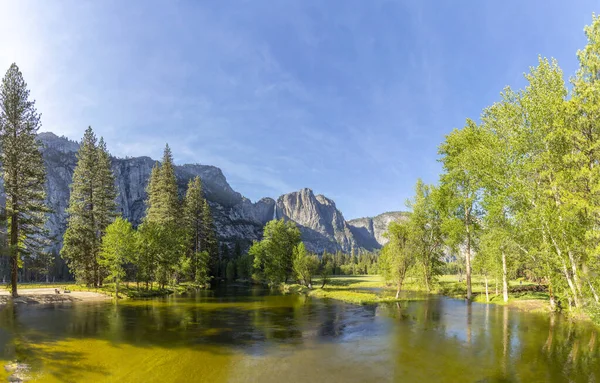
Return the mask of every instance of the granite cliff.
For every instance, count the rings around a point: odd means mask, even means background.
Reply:
[[[254,240],[260,239],[264,225],[273,218],[283,218],[296,222],[301,230],[303,239],[309,250],[320,253],[326,250],[332,252],[340,250],[348,253],[354,248],[373,250],[381,247],[385,242],[383,235],[390,221],[403,215],[399,212],[386,213],[373,218],[364,218],[346,221],[334,202],[322,195],[315,195],[310,188],[282,195],[276,201],[270,198],[264,198],[256,202],[251,201],[232,189],[221,170],[214,166],[195,164],[176,166],[176,174],[180,193],[183,197],[189,179],[199,175],[202,181],[205,195],[211,207],[220,241],[231,247],[237,241],[247,246]],[[56,239],[56,251],[60,246],[60,239],[66,227],[66,209],[69,199],[69,188],[76,163],[76,152],[79,147],[78,143],[51,133],[39,133],[39,139],[43,146],[43,155],[47,169],[47,178],[48,204],[54,210],[49,218],[48,227]],[[137,157],[133,158],[112,158],[112,166],[119,192],[118,203],[121,214],[135,224],[140,224],[145,209],[146,187],[155,160],[148,157]]]

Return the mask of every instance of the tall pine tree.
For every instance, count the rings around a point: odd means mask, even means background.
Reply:
[[[149,265],[153,270],[147,274],[155,275],[162,288],[169,282],[176,273],[182,257],[185,253],[185,232],[183,223],[180,216],[181,208],[179,199],[172,155],[170,148],[167,144],[164,151],[162,164],[156,164],[152,171],[147,189],[148,196],[146,202],[146,214],[143,225],[142,231],[156,238],[147,238],[146,240],[156,245],[148,249],[148,253],[154,254],[154,265]]]
[[[203,205],[203,212],[204,216],[203,220],[204,228],[203,227],[204,234],[202,242],[202,250],[207,252],[209,256],[208,264],[211,271],[211,275],[217,276],[219,271],[218,269],[220,262],[218,244],[214,222],[210,207],[205,198],[204,200]]]
[[[117,192],[112,171],[110,158],[103,140],[98,143],[95,134],[89,126],[85,133],[77,155],[78,162],[74,171],[69,204],[67,211],[69,217],[61,251],[61,255],[66,261],[77,280],[93,286],[101,285],[107,274],[100,266],[98,256],[102,237],[107,227],[116,217],[116,200]]]
[[[114,221],[117,216],[117,204],[116,199],[118,194],[116,189],[114,175],[111,168],[112,162],[104,140],[101,136],[97,147],[96,182],[96,186],[97,190],[96,195],[95,212],[97,224],[96,234],[100,241],[104,236],[108,226]],[[100,264],[98,283],[101,285],[104,280],[108,275],[108,269]]]
[[[0,159],[6,197],[6,216],[8,220],[8,241],[11,260],[11,290],[13,298],[18,296],[17,289],[18,269],[21,257],[35,255],[41,251],[46,237],[45,225],[48,209],[45,204],[45,168],[36,135],[41,124],[40,117],[35,108],[35,101],[29,100],[29,90],[17,65],[13,63],[8,70],[0,87]]]
[[[180,210],[176,178],[171,150],[167,144],[164,151],[163,160],[161,165],[154,168],[152,172],[147,190],[148,196],[146,203],[146,214],[145,221],[160,224],[176,224],[178,221]]]
[[[202,193],[202,186],[200,178],[198,176],[189,181],[184,202],[184,215],[188,241],[189,250],[189,254],[192,264],[192,272],[195,277],[199,264],[198,254],[203,250],[201,245],[204,237],[204,201]]]

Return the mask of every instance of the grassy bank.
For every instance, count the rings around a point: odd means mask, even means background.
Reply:
[[[293,292],[304,292],[311,296],[322,298],[330,298],[356,304],[367,304],[396,301],[395,296],[395,286],[387,285],[381,276],[373,275],[364,275],[362,276],[333,276],[324,288],[320,288],[321,280],[315,279],[313,289],[307,289],[296,285],[287,288]],[[496,304],[507,304],[511,306],[530,311],[544,311],[549,309],[547,292],[537,291],[537,286],[524,281],[514,280],[509,282],[509,301],[505,303],[500,290],[496,295],[495,284],[489,284],[490,303]],[[445,275],[440,277],[428,293],[422,283],[415,278],[408,278],[403,287],[399,300],[415,300],[426,299],[428,294],[437,294],[460,299],[466,297],[466,281],[459,282],[458,277],[454,275]],[[480,277],[472,277],[473,301],[486,303],[484,279]]]

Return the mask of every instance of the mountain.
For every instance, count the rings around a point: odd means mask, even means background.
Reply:
[[[359,247],[363,248],[370,251],[380,248],[388,242],[388,239],[383,235],[387,230],[388,226],[392,221],[403,220],[408,217],[407,212],[386,212],[374,217],[368,217],[355,219],[348,221],[348,224],[354,237],[357,241]]]
[[[326,250],[330,252],[340,251],[349,252],[354,248],[373,250],[381,247],[386,242],[382,235],[391,220],[403,215],[399,212],[386,213],[376,217],[346,221],[334,202],[322,195],[315,195],[310,188],[282,195],[276,201],[270,198],[264,198],[254,203],[231,188],[221,170],[213,165],[187,164],[175,167],[180,196],[184,195],[189,180],[197,175],[201,178],[205,195],[211,207],[220,241],[230,247],[239,241],[245,248],[253,241],[261,238],[264,225],[273,218],[283,218],[297,222],[301,231],[303,240],[310,251],[320,253]],[[48,227],[55,240],[54,250],[59,250],[67,219],[65,211],[68,205],[72,175],[77,162],[76,155],[79,144],[64,137],[59,137],[52,133],[41,133],[37,136],[43,146],[42,152],[47,170],[48,205],[54,210],[49,218]],[[156,161],[148,157],[120,158],[112,157],[112,167],[119,192],[118,205],[122,215],[136,225],[140,223],[145,211],[146,188],[151,170]]]

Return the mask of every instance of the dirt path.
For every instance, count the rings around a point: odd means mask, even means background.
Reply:
[[[108,295],[94,292],[80,291],[73,291],[69,293],[63,293],[63,289],[60,289],[60,294],[56,294],[55,288],[35,288],[31,289],[19,289],[19,297],[14,300],[14,302],[21,303],[45,303],[68,302],[93,301],[99,301],[111,299]],[[0,304],[5,304],[11,299],[9,291],[0,288]]]

